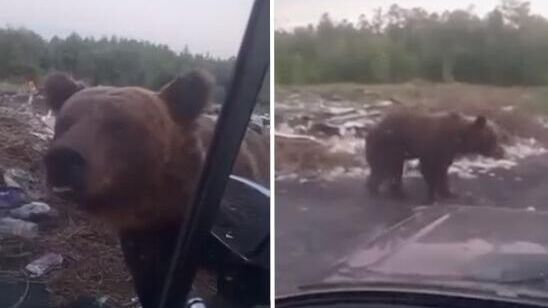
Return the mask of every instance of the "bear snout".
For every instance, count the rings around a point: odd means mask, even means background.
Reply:
[[[59,147],[57,148],[53,148],[46,153],[45,160],[47,180],[47,183],[52,192],[67,199],[78,199],[78,197],[82,195],[86,186],[87,170],[87,164],[83,156],[75,150],[65,147]]]

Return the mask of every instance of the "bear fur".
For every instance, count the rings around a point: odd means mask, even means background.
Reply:
[[[502,157],[503,151],[495,131],[484,116],[479,115],[474,119],[467,118],[460,114],[454,112],[446,113],[424,113],[408,111],[396,111],[384,117],[369,133],[366,137],[366,159],[371,169],[371,173],[368,180],[368,188],[371,194],[377,195],[381,185],[388,183],[392,194],[396,197],[405,197],[402,187],[402,177],[404,169],[404,161],[412,159],[419,159],[421,173],[428,187],[426,203],[432,203],[437,196],[446,198],[454,196],[449,187],[448,178],[448,169],[456,158],[463,155],[474,154],[497,158]]]
[[[132,275],[136,289],[143,307],[157,307],[166,275],[181,224],[184,220],[203,167],[207,150],[214,130],[215,121],[202,114],[209,101],[213,80],[206,72],[193,71],[170,82],[157,92],[138,87],[84,87],[66,74],[58,73],[50,74],[44,82],[48,105],[57,115],[54,131],[54,138],[44,158],[48,184],[52,191],[74,201],[80,209],[107,222],[117,230],[126,262]],[[268,138],[248,129],[234,166],[234,173],[267,186],[269,182],[269,151]],[[179,298],[170,298],[167,305],[178,303]],[[178,271],[174,279],[180,279]]]

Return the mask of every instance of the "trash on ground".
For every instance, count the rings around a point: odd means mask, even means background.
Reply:
[[[38,226],[36,223],[30,222],[23,220],[9,217],[0,218],[0,234],[12,235],[30,239],[36,237],[38,233]]]
[[[61,265],[63,261],[63,257],[59,254],[53,253],[48,253],[44,255],[28,264],[25,268],[30,274],[32,278],[39,277],[43,275],[52,269]]]
[[[25,192],[21,188],[17,187],[0,187],[0,209],[8,209],[17,207],[28,202],[28,198]]]
[[[23,219],[28,220],[32,220],[55,216],[51,208],[47,203],[41,202],[36,201],[34,202],[28,203],[16,208],[9,211],[9,215],[15,218]]]
[[[20,188],[30,183],[35,181],[33,177],[27,172],[21,169],[17,168],[11,168],[4,171],[4,180],[7,186],[15,187],[19,187]]]

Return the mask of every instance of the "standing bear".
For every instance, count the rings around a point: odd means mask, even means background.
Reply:
[[[65,73],[51,73],[44,82],[48,105],[57,115],[53,140],[44,158],[48,185],[54,193],[73,201],[80,209],[108,223],[118,232],[125,260],[132,275],[136,290],[143,307],[157,307],[181,223],[185,220],[190,202],[202,170],[206,154],[214,129],[215,121],[204,116],[203,112],[209,101],[212,79],[204,72],[194,71],[170,82],[157,92],[138,87],[84,87]],[[234,167],[234,174],[268,185],[269,179],[269,149],[266,137],[248,130]],[[174,307],[181,303],[171,302],[168,298],[167,307]]]
[[[503,150],[498,141],[497,134],[485,117],[480,115],[473,119],[467,118],[457,113],[441,113],[431,114],[407,111],[396,111],[385,116],[369,133],[366,137],[366,159],[371,168],[371,172],[367,185],[371,195],[377,195],[381,184],[388,184],[393,197],[403,198],[405,195],[402,188],[402,177],[405,161],[411,159],[419,159],[421,173],[427,185],[428,189],[426,203],[433,203],[438,195],[443,198],[453,197],[448,181],[448,169],[456,158],[463,155],[474,154],[497,158],[502,158]]]

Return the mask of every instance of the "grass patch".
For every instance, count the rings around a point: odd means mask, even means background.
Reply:
[[[23,90],[24,86],[22,84],[18,84],[14,83],[0,81],[0,92],[17,92]]]

